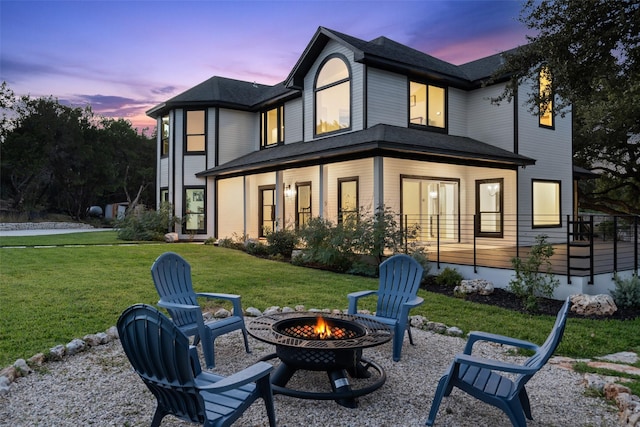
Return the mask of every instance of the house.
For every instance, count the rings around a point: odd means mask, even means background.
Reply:
[[[243,236],[259,238],[278,228],[303,226],[311,217],[320,216],[339,223],[362,207],[373,209],[382,205],[401,215],[404,227],[418,231],[417,240],[461,245],[469,242],[486,247],[529,244],[541,233],[566,237],[567,218],[576,213],[572,164],[572,114],[555,115],[552,104],[544,107],[539,115],[531,113],[522,96],[496,105],[489,100],[502,92],[507,79],[488,85],[482,84],[501,65],[502,53],[457,66],[380,36],[369,42],[320,26],[286,79],[274,87],[215,76],[146,112],[158,122],[157,201],[170,201],[185,223],[178,234],[198,239]],[[551,83],[543,68],[539,79],[520,87],[518,93],[550,90]]]

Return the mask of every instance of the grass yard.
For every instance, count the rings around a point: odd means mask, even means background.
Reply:
[[[288,306],[303,304],[308,308],[347,308],[347,294],[354,291],[377,288],[377,279],[345,275],[293,266],[286,263],[255,258],[239,251],[195,244],[158,244],[105,246],[111,232],[13,238],[11,245],[30,246],[23,248],[0,248],[0,367],[10,365],[18,358],[28,358],[37,353],[91,333],[101,332],[114,325],[121,312],[130,305],[138,302],[155,304],[158,298],[150,274],[151,263],[162,253],[171,249],[184,257],[191,263],[195,290],[241,294],[244,308],[254,306],[261,310],[273,305]],[[420,290],[426,303],[411,313],[424,315],[430,320],[460,327],[463,331],[482,330],[503,334],[540,343],[545,339],[554,321],[553,317],[525,315],[496,307],[477,304]],[[570,318],[558,353],[575,357],[590,357],[621,351],[640,351],[640,318],[633,321],[601,321]],[[364,300],[364,308],[374,309],[375,298]],[[63,242],[67,246],[49,247],[35,247]],[[6,238],[1,238],[0,245],[7,245]]]

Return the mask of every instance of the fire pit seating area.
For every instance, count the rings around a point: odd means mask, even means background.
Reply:
[[[393,332],[393,361],[400,361],[405,330],[408,333],[410,344],[414,345],[409,322],[409,311],[422,304],[424,300],[417,296],[423,273],[423,267],[413,258],[404,254],[395,254],[379,265],[379,290],[370,290],[351,293],[348,296],[348,313],[354,315],[358,313],[358,299],[373,295],[377,296],[376,314],[370,317],[389,326]]]
[[[202,348],[207,368],[211,369],[215,367],[214,341],[219,336],[237,330],[242,331],[246,352],[250,353],[247,333],[241,303],[241,297],[238,295],[218,293],[195,293],[192,284],[190,264],[179,255],[172,252],[166,252],[156,259],[151,268],[151,274],[157,291],[160,297],[158,305],[168,311],[172,320],[185,335],[194,337],[194,347],[202,339]],[[210,299],[217,299],[231,301],[233,305],[233,315],[221,320],[216,320],[208,322],[204,321],[201,308],[197,301],[199,297]]]

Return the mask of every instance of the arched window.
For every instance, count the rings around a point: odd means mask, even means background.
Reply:
[[[350,128],[351,124],[350,119],[350,96],[351,92],[350,85],[350,74],[349,69],[345,61],[341,57],[333,56],[328,59],[321,67],[316,78],[315,91],[315,131],[316,135],[320,135],[334,132]]]

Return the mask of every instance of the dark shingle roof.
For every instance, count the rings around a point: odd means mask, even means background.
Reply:
[[[388,125],[377,125],[368,129],[334,136],[308,142],[297,142],[256,151],[221,165],[197,174],[199,176],[234,176],[246,173],[264,172],[289,167],[300,167],[321,164],[331,160],[363,158],[375,155],[382,155],[390,157],[440,161],[438,162],[513,169],[518,166],[535,164],[535,160],[496,147],[470,138]]]

